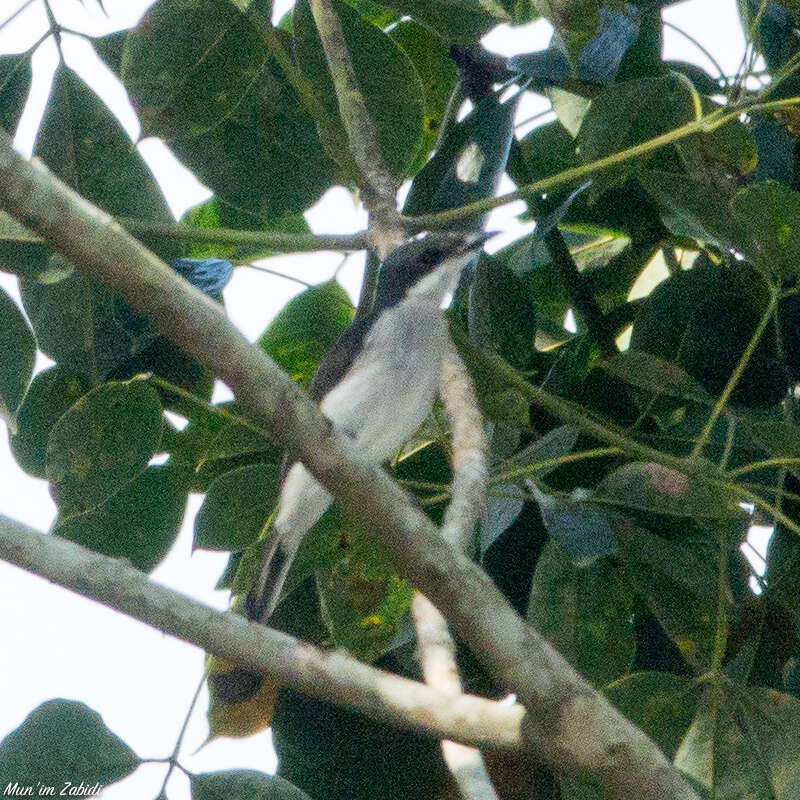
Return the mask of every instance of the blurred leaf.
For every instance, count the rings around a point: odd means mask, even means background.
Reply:
[[[229,282],[233,274],[233,264],[226,259],[209,257],[204,259],[182,258],[174,260],[171,264],[172,268],[180,275],[213,299],[221,299],[221,291]]]
[[[334,167],[321,145],[315,124],[268,51],[261,35],[228,0],[163,0],[153,7],[128,37],[122,67],[122,76],[140,110],[146,132],[163,138],[185,165],[225,203],[252,219],[247,228],[258,228],[265,221],[304,211],[331,183]],[[285,50],[291,51],[291,37],[280,29],[277,34]]]
[[[14,301],[0,288],[0,418],[8,422],[13,434],[16,427],[13,419],[23,399],[24,393],[33,374],[36,346],[32,333]]]
[[[0,55],[0,126],[12,135],[16,130],[27,100],[32,78],[31,57],[30,53],[18,55]]]
[[[671,468],[652,462],[634,462],[622,466],[607,475],[597,488],[595,498],[615,505],[660,514],[698,519],[717,519],[740,516],[742,512],[734,495],[727,496],[722,488],[705,483],[700,478],[692,478]]]
[[[751,128],[758,154],[758,160],[755,170],[750,176],[753,182],[759,182],[773,180],[789,185],[793,182],[795,170],[795,159],[794,150],[796,143],[796,139],[771,117],[756,117]]]
[[[663,395],[705,404],[710,402],[711,398],[699,383],[673,362],[666,361],[641,350],[629,350],[615,356],[609,360],[601,363],[601,368],[610,374],[634,386],[654,395]]]
[[[578,429],[568,424],[555,428],[523,449],[513,455],[509,462],[509,466],[530,466],[541,463],[555,460],[570,453],[576,445],[579,435]],[[548,468],[536,471],[539,477],[544,477],[556,468],[556,465],[552,465]]]
[[[800,219],[800,194],[777,182],[768,181],[746,187],[736,194],[732,202],[733,216],[744,234],[743,253],[772,282],[795,280],[798,276],[800,257],[800,231],[797,224]]]
[[[412,216],[454,208],[493,195],[504,170],[513,134],[513,123],[516,101],[499,103],[492,94],[480,100],[470,114],[453,127],[433,157],[415,177],[403,209],[404,214]]]
[[[633,660],[634,646],[632,619],[633,596],[618,570],[606,560],[600,561],[585,569],[579,569],[557,542],[551,541],[545,547],[538,561],[534,574],[528,613],[529,622],[588,680],[596,686],[602,686],[626,673]]]
[[[524,496],[521,488],[514,483],[503,483],[492,486],[487,493],[485,520],[480,524],[480,549],[481,555],[510,527],[519,516],[524,506]]]
[[[445,110],[457,78],[457,73],[455,65],[451,58],[445,41],[426,28],[412,20],[403,20],[392,27],[388,32],[391,37],[402,49],[412,62],[421,82],[424,100],[424,117],[422,146],[417,159],[419,169],[423,166],[427,156],[435,144]],[[416,171],[416,164],[410,170]]]
[[[494,25],[500,22],[508,21],[508,14],[502,6],[493,0],[486,2],[478,0],[415,0],[380,0],[385,5],[413,18],[418,22],[434,31],[447,42],[471,44]]]
[[[577,134],[576,143],[583,162],[590,163],[665,133],[691,120],[692,110],[690,97],[683,84],[673,77],[662,77],[633,80],[608,86],[597,97],[593,98]],[[596,177],[590,193],[595,199],[605,190],[624,181],[647,157],[629,161]]]
[[[640,28],[640,11],[636,6],[625,4],[623,12],[605,7],[599,9],[597,30],[594,36],[583,48],[578,55],[576,63],[578,77],[582,80],[599,83],[612,82],[625,54],[638,37]]]
[[[641,728],[663,751],[671,759],[677,750],[693,719],[699,698],[699,688],[695,680],[662,672],[639,672],[622,678],[607,686],[604,691],[609,700],[632,722]]]
[[[34,151],[58,176],[82,195],[114,216],[129,217],[171,225],[174,219],[152,174],[135,147],[110,110],[69,68],[62,68],[57,72]],[[143,243],[163,259],[169,261],[179,254],[179,244],[165,239],[142,236]]]
[[[258,340],[258,345],[267,353],[295,380],[305,386],[310,381],[318,362],[352,320],[353,310],[348,295],[336,281],[332,280],[310,288],[295,297],[278,313]]]
[[[419,151],[422,143],[424,112],[424,90],[412,63],[403,50],[378,28],[365,20],[349,6],[342,2],[335,2],[334,7],[339,17],[355,74],[367,108],[376,128],[378,144],[386,166],[394,176],[404,177]],[[294,12],[294,41],[296,58],[301,69],[312,84],[316,94],[332,116],[338,116],[338,104],[323,50],[307,0],[298,0]]]
[[[526,482],[539,507],[543,522],[550,537],[559,543],[564,552],[572,561],[576,567],[586,567],[607,556],[617,555],[617,544],[613,529],[605,512],[588,501],[591,494],[577,488],[571,497],[563,498],[543,492],[531,481]]]
[[[536,313],[524,283],[499,261],[483,255],[479,261],[470,287],[468,313],[470,337],[480,345],[494,350],[515,367],[523,370],[529,366],[534,349],[534,339],[536,331]]]
[[[191,792],[192,800],[311,800],[306,794],[284,779],[274,775],[269,775],[252,770],[230,770],[212,773],[198,773],[191,776]]]
[[[211,484],[196,519],[193,548],[213,550],[236,551],[243,550],[256,540],[276,503],[280,492],[279,469],[277,465],[258,464],[239,468],[223,474]]]
[[[644,600],[668,636],[678,647],[684,659],[700,670],[707,668],[712,655],[716,620],[717,588],[718,579],[716,566],[718,558],[716,541],[686,524],[684,534],[679,540],[671,541],[634,525],[628,520],[617,517],[615,531],[620,547],[620,554],[628,576],[637,592]]]
[[[4,788],[11,785],[64,787],[78,780],[88,787],[100,783],[100,788],[120,780],[138,768],[140,760],[133,750],[107,728],[99,714],[82,703],[61,699],[53,699],[43,703],[32,712],[19,727],[7,735],[0,744],[0,782]]]
[[[43,370],[34,377],[17,415],[17,433],[11,436],[11,449],[19,465],[27,472],[35,477],[44,478],[48,438],[52,428],[60,417],[80,398],[91,388],[89,382],[81,375],[70,372],[57,365]]]
[[[187,489],[181,476],[170,465],[149,467],[103,503],[90,511],[56,519],[52,533],[108,556],[126,559],[136,568],[146,572],[152,571],[165,557],[177,538],[187,498]]]
[[[800,702],[791,696],[760,687],[752,687],[746,690],[723,695],[715,729],[708,701],[701,708],[675,757],[675,765],[705,787],[711,788],[713,775],[714,795],[721,800],[748,798],[790,800],[797,797],[800,790],[800,740],[796,734],[800,726]]]
[[[141,381],[127,383],[109,383],[101,385],[79,400],[62,416],[51,430],[48,443],[46,472],[63,513],[69,514],[86,510],[103,502],[144,470],[159,446],[162,426],[162,408],[157,394],[151,386]]]

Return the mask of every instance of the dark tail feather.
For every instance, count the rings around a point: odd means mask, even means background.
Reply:
[[[265,625],[277,606],[292,560],[276,530],[276,539],[267,552],[262,563],[261,570],[245,601],[245,607],[248,619]]]

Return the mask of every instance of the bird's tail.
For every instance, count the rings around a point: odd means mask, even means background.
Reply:
[[[260,572],[256,580],[246,598],[245,607],[247,618],[265,625],[278,604],[279,599],[294,556],[294,551],[290,552],[285,539],[277,528],[268,549],[265,553]]]

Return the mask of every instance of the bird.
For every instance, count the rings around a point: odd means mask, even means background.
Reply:
[[[364,464],[379,465],[388,460],[421,425],[430,412],[438,390],[442,361],[448,345],[448,333],[442,309],[444,302],[455,289],[463,269],[473,260],[493,233],[454,231],[431,233],[396,248],[381,265],[374,303],[371,312],[354,320],[320,362],[307,390],[340,435],[350,438]],[[299,461],[289,465],[284,458],[283,478],[278,508],[262,564],[244,604],[248,619],[266,624],[277,605],[293,559],[305,534],[312,528],[330,506],[333,498]]]

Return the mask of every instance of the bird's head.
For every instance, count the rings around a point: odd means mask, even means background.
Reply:
[[[441,302],[448,293],[454,290],[462,270],[480,251],[485,243],[495,233],[437,232],[407,243],[395,249],[382,264],[377,290],[376,308],[383,308],[393,305],[408,295],[429,297],[436,302]]]

